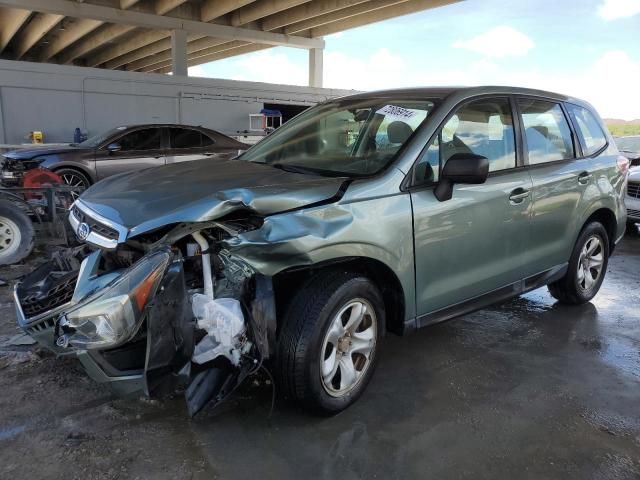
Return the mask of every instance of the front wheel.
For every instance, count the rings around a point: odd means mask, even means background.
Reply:
[[[54,171],[63,179],[64,184],[77,188],[78,190],[73,192],[71,195],[74,200],[79,197],[79,195],[91,185],[91,182],[88,176],[84,173],[76,169],[72,168],[62,168]]]
[[[350,272],[326,272],[316,276],[298,291],[289,307],[279,336],[276,374],[279,385],[288,397],[297,401],[309,410],[327,414],[334,414],[346,408],[356,400],[365,389],[373,374],[379,354],[380,342],[384,332],[385,317],[384,304],[379,290],[368,278]]]
[[[569,263],[567,272],[564,277],[548,286],[551,295],[562,303],[577,305],[590,301],[598,292],[604,279],[608,263],[610,249],[608,235],[603,225],[598,222],[591,222],[583,228],[575,245]]]

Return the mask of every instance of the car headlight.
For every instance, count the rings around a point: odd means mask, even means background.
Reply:
[[[103,289],[83,300],[71,310],[62,314],[57,325],[57,345],[61,347],[72,346],[82,349],[97,349],[112,348],[127,342],[136,334],[142,322],[145,307],[157,290],[171,259],[171,254],[168,248],[148,254]]]

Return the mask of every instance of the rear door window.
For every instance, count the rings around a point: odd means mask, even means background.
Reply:
[[[607,142],[606,136],[600,124],[593,114],[585,108],[575,105],[568,104],[567,108],[572,119],[582,146],[584,156],[589,156],[594,154],[606,146]]]
[[[570,127],[561,107],[558,103],[542,100],[520,98],[518,103],[521,114],[527,149],[529,164],[533,165],[575,158],[575,154]]]
[[[212,143],[210,138],[206,137],[199,131],[191,129],[181,128],[170,128],[170,148],[175,149],[186,149],[199,148],[206,145],[210,145]],[[205,138],[207,141],[205,144]]]
[[[125,135],[116,143],[119,143],[121,147],[121,151],[134,151],[157,150],[161,148],[161,128],[148,128],[135,131]]]

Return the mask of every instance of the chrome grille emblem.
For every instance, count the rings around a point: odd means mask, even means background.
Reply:
[[[79,239],[83,241],[86,240],[91,230],[89,225],[88,224],[83,222],[78,225],[77,231],[77,235]]]

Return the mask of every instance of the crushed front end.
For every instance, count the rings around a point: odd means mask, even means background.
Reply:
[[[213,222],[173,224],[129,239],[126,229],[101,217],[78,201],[70,211],[70,223],[85,245],[55,254],[50,261],[26,276],[14,289],[18,322],[38,343],[60,355],[76,355],[94,380],[107,383],[119,394],[142,393],[154,397],[184,391],[189,412],[193,416],[210,401],[220,402],[248,375],[257,370],[270,353],[275,332],[275,308],[271,279],[261,275],[223,247],[226,241],[239,233],[260,227],[261,219],[244,212]]]

